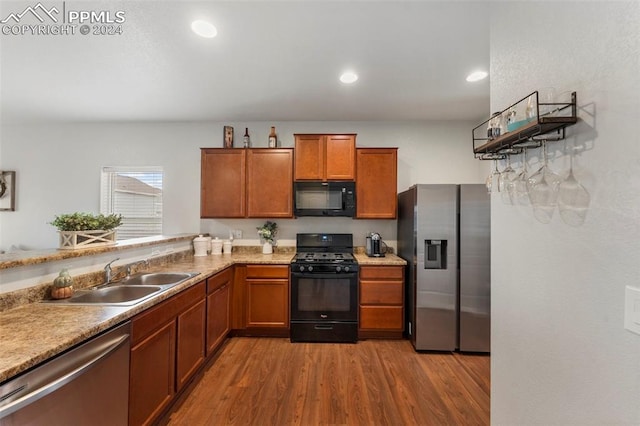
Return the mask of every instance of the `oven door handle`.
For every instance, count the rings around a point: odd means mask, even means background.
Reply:
[[[292,271],[290,276],[297,278],[303,278],[326,279],[332,279],[339,278],[348,279],[357,278],[358,272],[342,273],[318,273],[296,272]]]

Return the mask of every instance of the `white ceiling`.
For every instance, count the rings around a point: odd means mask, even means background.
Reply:
[[[204,1],[119,1],[77,2],[66,0],[66,10],[125,10],[126,18],[122,35],[18,36],[0,34],[0,108],[3,122],[64,120],[69,121],[255,121],[476,120],[484,118],[489,110],[489,82],[467,83],[464,77],[473,70],[489,68],[489,7],[483,2],[433,1]],[[218,37],[206,40],[192,33],[189,23],[199,17],[211,21],[218,29]],[[0,3],[0,20],[39,0]],[[361,76],[355,84],[348,87],[338,81],[339,74],[350,67]],[[42,0],[43,5],[62,7],[62,1]]]

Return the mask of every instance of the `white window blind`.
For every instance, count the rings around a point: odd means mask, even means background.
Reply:
[[[117,228],[117,240],[121,240],[162,234],[162,215],[163,209],[162,198],[163,172],[161,167],[103,167],[101,178],[101,214],[121,214],[123,218],[121,226]]]

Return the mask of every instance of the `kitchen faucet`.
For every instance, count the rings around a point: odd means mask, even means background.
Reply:
[[[127,278],[130,277],[132,268],[133,267],[140,264],[144,264],[147,267],[149,267],[149,261],[148,259],[144,259],[135,262],[129,263],[131,264],[126,265],[126,276]]]
[[[112,271],[111,264],[116,261],[120,260],[120,258],[116,258],[107,264],[104,268],[104,275],[105,283],[108,284],[111,282],[112,276]]]

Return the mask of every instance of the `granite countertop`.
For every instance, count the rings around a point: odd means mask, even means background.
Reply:
[[[23,266],[39,264],[53,261],[94,255],[103,253],[114,252],[126,249],[145,247],[149,246],[154,243],[168,243],[186,241],[190,241],[197,235],[191,234],[181,234],[170,236],[159,236],[138,238],[122,241],[112,245],[101,246],[93,247],[89,246],[80,250],[45,249],[41,250],[19,251],[0,254],[0,270]]]
[[[152,268],[144,272],[199,272],[200,274],[160,294],[133,306],[102,306],[41,303],[32,303],[17,307],[0,313],[0,339],[2,346],[0,353],[0,383],[88,339],[97,334],[129,319],[139,313],[232,265],[246,263],[269,264],[290,264],[294,253],[276,253],[269,255],[242,252],[237,254],[200,257],[191,257],[160,267]]]
[[[123,307],[105,306],[81,306],[65,304],[32,303],[8,310],[0,313],[0,339],[2,346],[0,353],[0,383],[82,342],[103,331],[129,319],[139,313],[234,264],[289,264],[294,256],[294,252],[276,253],[267,255],[241,251],[228,255],[197,257],[190,257],[162,266],[152,268],[146,272],[200,272],[198,275],[162,293],[134,306]],[[406,265],[404,260],[393,254],[388,254],[382,258],[370,258],[363,254],[355,254],[357,260],[360,265]]]
[[[384,257],[370,257],[363,253],[356,252],[354,255],[359,265],[370,266],[403,266],[407,264],[405,260],[394,254],[387,253]]]

